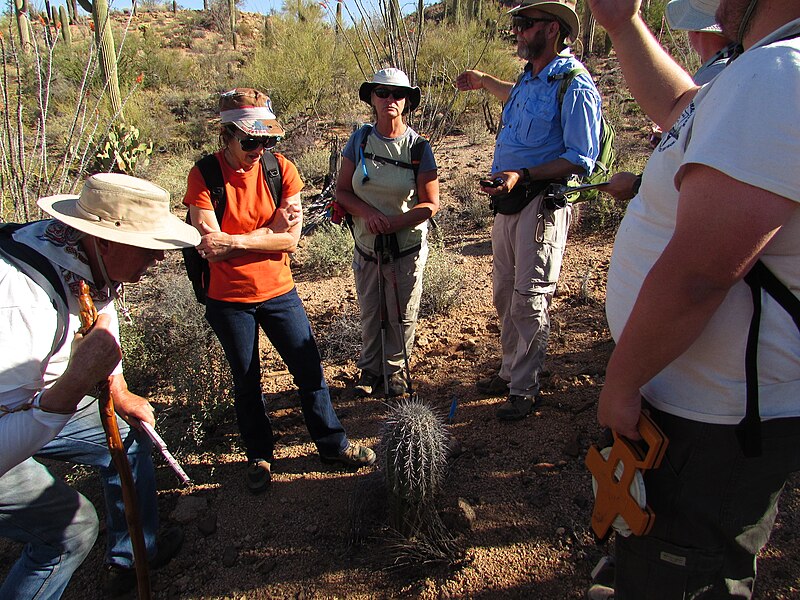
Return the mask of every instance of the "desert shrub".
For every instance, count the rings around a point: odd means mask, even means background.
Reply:
[[[307,237],[307,242],[296,254],[298,261],[301,265],[303,272],[313,276],[324,277],[336,276],[346,273],[351,268],[354,248],[352,236],[348,228],[343,225],[335,225],[326,223],[314,229],[313,234]]]
[[[473,115],[472,118],[461,119],[460,127],[467,139],[467,143],[472,146],[480,145],[488,139],[490,134],[484,119]]]
[[[197,303],[186,275],[163,272],[150,281],[148,297],[139,303],[132,323],[121,322],[121,334],[126,378],[131,388],[143,393],[169,390],[178,404],[186,407],[191,415],[192,427],[191,435],[196,443],[202,441],[204,433],[219,425],[232,402],[232,382],[227,362],[216,337],[204,319],[202,306]]]
[[[265,44],[257,48],[252,59],[243,69],[246,79],[270,95],[278,115],[286,120],[302,114],[338,119],[345,109],[358,103],[357,90],[361,80],[355,61],[346,44],[338,43],[333,29],[323,18],[322,8],[318,4],[305,1],[298,4],[298,9],[270,17],[271,33]]]
[[[485,227],[491,220],[492,214],[487,196],[480,191],[475,177],[465,173],[457,174],[452,183],[451,194],[456,201],[455,214],[455,227],[462,229],[466,227],[475,228]]]
[[[423,279],[423,287],[420,305],[420,316],[425,317],[448,314],[451,310],[460,304],[463,284],[465,274],[455,255],[446,251],[440,243],[429,243],[430,252],[425,267]]]
[[[361,347],[361,330],[359,309],[347,303],[343,309],[331,318],[327,323],[315,329],[317,340],[322,358],[326,361],[336,364],[343,364],[357,358]]]
[[[330,149],[327,146],[323,147],[310,147],[304,152],[292,160],[300,172],[302,180],[306,182],[319,182],[328,174],[330,162]]]

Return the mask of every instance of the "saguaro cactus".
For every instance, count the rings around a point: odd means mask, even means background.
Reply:
[[[61,32],[62,38],[67,46],[71,45],[72,40],[70,26],[70,21],[68,16],[66,7],[62,5],[59,8],[59,18],[61,25]]]
[[[95,26],[95,35],[102,75],[106,84],[109,97],[114,114],[124,121],[118,77],[116,51],[109,16],[108,0],[79,0],[80,5],[86,10],[92,14]]]
[[[28,0],[14,0],[15,12],[20,40],[20,45],[24,53],[25,52],[29,52],[31,48],[29,23],[28,16]]]

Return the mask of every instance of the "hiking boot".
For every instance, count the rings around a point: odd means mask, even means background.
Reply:
[[[376,390],[380,389],[381,383],[381,377],[373,374],[363,369],[354,387],[354,392],[357,397],[368,397],[374,394]]]
[[[591,573],[592,583],[586,593],[586,600],[613,600],[615,593],[614,587],[615,571],[615,566],[613,558],[609,556],[604,556],[600,560]]]
[[[509,381],[503,379],[498,375],[493,375],[491,377],[477,381],[476,386],[477,390],[482,394],[489,396],[495,396],[507,394],[508,392]]]
[[[497,418],[502,421],[514,421],[524,419],[532,410],[536,403],[536,397],[511,394],[508,397],[507,401],[500,406],[496,413]]]
[[[255,494],[261,493],[267,490],[271,482],[271,465],[267,460],[258,458],[249,461],[246,476],[248,489]]]
[[[137,579],[135,568],[127,568],[115,565],[108,565],[103,588],[105,597],[112,598],[119,598],[131,594],[135,591],[137,584]],[[157,538],[157,551],[155,557],[149,560],[149,565],[152,570],[156,570],[168,564],[178,553],[184,540],[184,534],[182,528],[174,526],[164,530]]]
[[[348,468],[357,469],[366,466],[370,466],[375,462],[376,458],[375,452],[369,448],[361,445],[357,443],[349,442],[349,446],[336,457],[328,457],[320,455],[321,462],[325,464],[339,464]]]
[[[387,397],[395,397],[404,395],[407,391],[408,387],[402,372],[397,372],[390,375],[388,379],[388,392]]]

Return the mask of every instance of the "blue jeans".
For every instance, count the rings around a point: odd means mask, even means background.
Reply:
[[[273,457],[274,445],[273,431],[262,394],[258,328],[261,327],[285,363],[299,390],[302,411],[307,428],[320,454],[326,456],[336,456],[347,448],[348,440],[332,405],[328,387],[323,374],[320,355],[305,310],[295,288],[285,294],[260,303],[233,303],[206,299],[206,318],[219,339],[230,366],[234,383],[235,407],[238,424],[248,459],[262,458],[271,461]]]
[[[30,457],[0,477],[0,536],[16,540],[25,544],[22,555],[12,568],[0,590],[0,600],[59,598],[69,582],[71,576],[92,548],[98,532],[98,520],[94,507],[84,496],[53,476],[45,466]],[[93,398],[85,397],[75,414],[56,437],[35,456],[99,467],[106,505],[106,563],[131,568],[133,561],[132,550],[125,517],[119,477],[111,461],[96,403]],[[155,556],[158,521],[155,482],[150,441],[145,437],[140,441],[124,421],[118,419],[120,434],[127,450],[137,492],[146,546],[150,557]]]

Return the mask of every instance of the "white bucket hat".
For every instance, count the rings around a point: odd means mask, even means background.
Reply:
[[[672,0],[666,4],[666,16],[668,24],[672,29],[690,31],[721,33],[721,28],[716,19],[716,11],[719,5],[719,0]]]
[[[411,86],[408,76],[401,70],[396,68],[385,68],[376,72],[371,81],[365,82],[360,86],[359,93],[360,99],[366,103],[371,105],[371,95],[374,88],[380,85],[389,86],[408,89],[408,111],[413,110],[419,106],[421,98],[421,92],[419,87]]]
[[[521,13],[528,9],[534,9],[554,15],[563,21],[566,25],[569,31],[567,41],[571,43],[577,40],[580,30],[580,25],[578,16],[575,9],[576,5],[575,0],[523,0],[523,2],[509,10],[507,14],[512,15]]]
[[[168,191],[148,181],[127,175],[114,173],[102,173],[90,176],[84,183],[80,195],[62,194],[40,198],[37,203],[40,208],[58,220],[80,231],[106,240],[143,248],[162,250],[178,249],[200,244],[200,233],[194,228],[170,213],[170,195]]]

